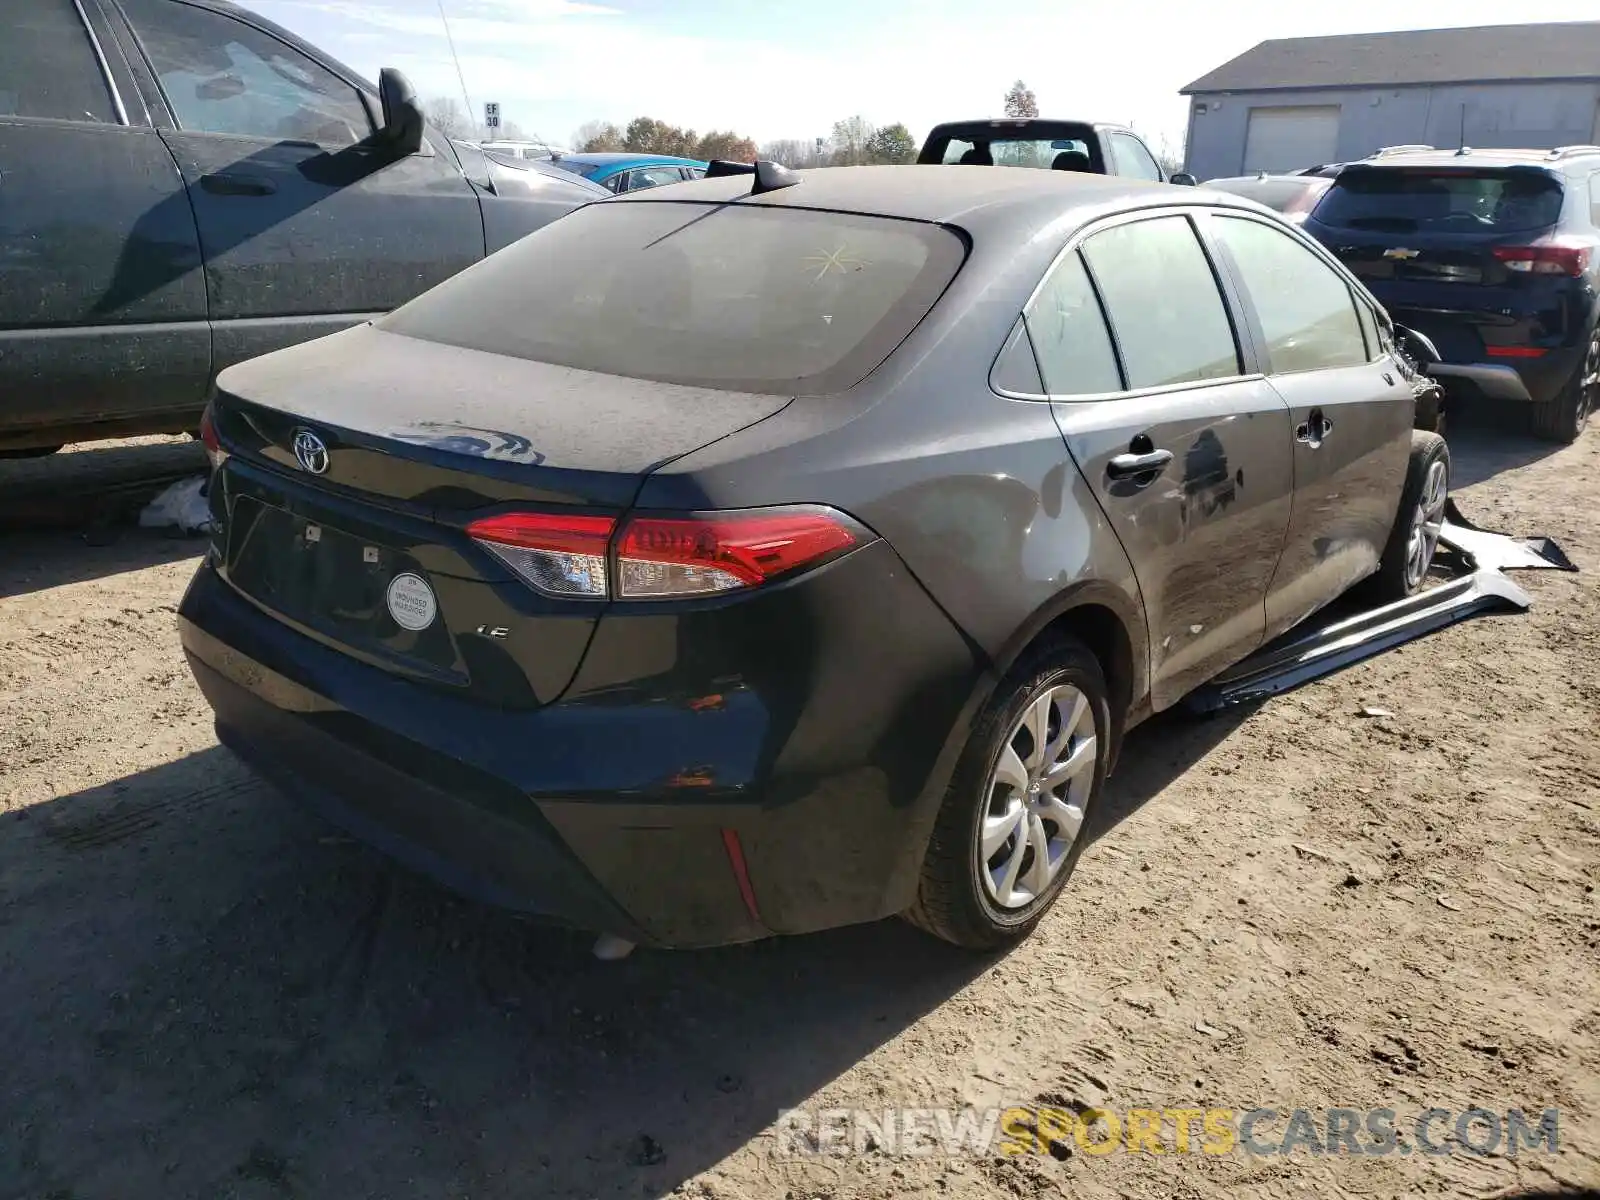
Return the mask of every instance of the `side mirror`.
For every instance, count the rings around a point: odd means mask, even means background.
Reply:
[[[1433,342],[1425,335],[1401,325],[1395,324],[1392,328],[1392,336],[1397,347],[1420,368],[1425,370],[1429,367],[1442,361],[1442,356]]]
[[[1194,175],[1186,172],[1178,172],[1171,175],[1169,181],[1172,185],[1187,186],[1198,186],[1198,180]]]
[[[379,91],[382,108],[383,126],[378,132],[378,138],[396,154],[402,156],[417,153],[422,148],[425,120],[414,89],[408,79],[396,69],[385,67],[379,73]]]

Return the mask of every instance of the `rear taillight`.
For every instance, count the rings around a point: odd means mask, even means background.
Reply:
[[[794,506],[685,516],[639,515],[617,523],[610,517],[538,513],[505,514],[472,522],[467,532],[532,587],[547,595],[578,598],[663,599],[721,594],[751,588],[819,566],[867,542],[871,535],[843,514],[821,506]]]
[[[467,526],[470,535],[539,592],[562,597],[605,598],[608,594],[607,550],[616,523],[611,517],[538,513],[512,513],[482,519]]]
[[[229,456],[222,446],[216,430],[212,406],[208,403],[200,419],[199,434],[213,473]]]
[[[1554,242],[1520,246],[1498,246],[1493,249],[1493,256],[1512,272],[1571,277],[1581,276],[1587,271],[1591,258],[1591,250],[1589,246]]]

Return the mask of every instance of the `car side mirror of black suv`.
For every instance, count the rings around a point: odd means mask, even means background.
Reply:
[[[1177,172],[1170,175],[1169,182],[1174,185],[1185,186],[1198,186],[1198,180],[1194,175],[1186,172]]]
[[[378,139],[398,156],[415,154],[421,150],[426,122],[414,89],[409,80],[398,69],[386,67],[379,72],[379,91],[382,108],[383,126],[378,132]]]

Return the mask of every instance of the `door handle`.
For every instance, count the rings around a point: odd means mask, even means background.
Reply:
[[[1154,476],[1166,467],[1174,457],[1171,451],[1164,449],[1157,449],[1144,453],[1126,453],[1115,456],[1108,461],[1106,469],[1108,475],[1113,479],[1128,479],[1146,475]]]
[[[237,196],[263,196],[273,194],[276,190],[275,185],[268,179],[262,176],[230,173],[217,173],[201,176],[200,183],[203,189],[214,194]]]
[[[1307,422],[1299,425],[1296,430],[1296,440],[1313,448],[1319,447],[1327,436],[1332,432],[1333,423],[1325,417],[1320,410],[1313,410]]]

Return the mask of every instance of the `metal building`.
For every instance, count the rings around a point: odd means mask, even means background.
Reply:
[[[1361,157],[1389,145],[1552,148],[1577,143],[1600,143],[1600,21],[1460,28],[1265,41],[1180,90],[1191,99],[1185,169],[1202,179],[1266,171],[1282,171]]]

